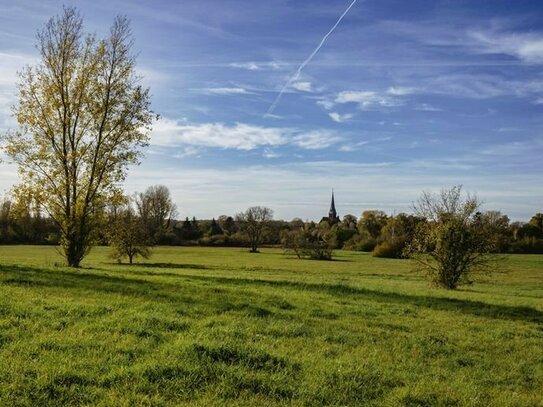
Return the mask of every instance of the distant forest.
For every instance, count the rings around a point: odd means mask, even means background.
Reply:
[[[117,217],[127,207],[131,207],[135,216],[143,227],[151,245],[187,245],[248,247],[250,243],[244,225],[243,213],[235,215],[222,215],[212,219],[198,219],[194,218],[176,219],[177,211],[165,186],[155,186],[118,204],[108,204],[103,210],[102,218],[104,227],[100,228],[96,241],[99,245],[109,245],[111,241],[111,228],[118,224]],[[323,218],[319,223],[296,218],[289,221],[268,219],[265,223],[259,245],[288,247],[289,233],[304,230],[322,237],[330,248],[372,252],[380,257],[400,257],[406,242],[410,241],[417,225],[426,220],[411,214],[403,213],[391,215],[379,210],[366,210],[358,217],[349,213],[340,219]],[[44,215],[32,201],[17,202],[6,199],[0,204],[0,244],[21,244],[58,245],[60,241],[60,229],[51,218]],[[537,213],[527,222],[511,222],[508,216],[497,211],[485,211],[477,214],[481,227],[491,228],[497,240],[496,251],[503,253],[543,253],[543,213]]]

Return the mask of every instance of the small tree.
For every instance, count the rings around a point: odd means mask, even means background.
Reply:
[[[303,227],[293,230],[284,230],[281,234],[281,242],[286,254],[292,253],[296,255],[298,259],[307,258],[315,260],[331,260],[333,255],[333,249],[335,245],[335,240],[333,235],[329,229],[316,227],[312,227],[308,224]],[[323,222],[321,225],[329,225]]]
[[[461,186],[456,186],[448,190],[442,190],[439,196],[424,192],[414,207],[416,214],[426,219],[426,222],[419,222],[413,238],[407,248],[408,255],[416,260],[427,272],[432,282],[438,286],[454,290],[461,282],[469,282],[469,277],[477,272],[490,271],[490,265],[496,258],[490,254],[494,251],[495,241],[493,237],[491,228],[482,227],[479,221],[478,210],[481,204],[476,197],[468,195],[463,199]]]
[[[111,225],[110,236],[110,242],[113,249],[112,257],[120,261],[125,257],[129,259],[129,264],[133,264],[134,257],[140,256],[147,259],[151,253],[149,245],[149,239],[141,218],[138,218],[130,206],[118,213],[115,222]]]
[[[259,206],[249,207],[245,212],[236,215],[237,220],[249,243],[251,253],[258,253],[258,245],[260,245],[265,227],[273,218],[273,210],[267,207]]]

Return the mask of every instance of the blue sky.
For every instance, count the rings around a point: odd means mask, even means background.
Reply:
[[[154,110],[162,116],[155,126],[142,165],[132,168],[125,185],[128,192],[141,191],[153,183],[169,186],[181,216],[208,218],[237,213],[252,205],[265,205],[274,209],[276,218],[318,219],[327,213],[332,187],[340,216],[349,213],[359,216],[363,210],[377,208],[389,213],[407,211],[423,190],[434,191],[460,184],[483,200],[485,209],[501,210],[515,220],[526,220],[543,209],[543,3],[539,1],[471,0],[444,1],[358,0],[296,79],[292,80],[299,66],[308,58],[353,0],[300,1],[294,0],[78,1],[0,1],[0,131],[16,127],[8,107],[15,102],[16,71],[37,61],[35,34],[50,17],[61,12],[63,3],[77,6],[84,17],[87,30],[103,36],[116,14],[125,14],[131,19],[139,70],[152,93]],[[0,165],[0,194],[17,181],[16,169],[7,162]],[[266,114],[286,83],[285,91],[271,114]]]

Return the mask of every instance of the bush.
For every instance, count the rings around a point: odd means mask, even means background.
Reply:
[[[367,237],[363,238],[358,235],[354,235],[352,238],[347,241],[344,245],[344,249],[349,250],[361,251],[366,252],[372,252],[377,245],[377,241],[371,237]]]
[[[490,272],[494,270],[496,257],[491,255],[495,250],[496,246],[495,232],[482,220],[478,211],[480,204],[477,198],[469,195],[464,200],[460,185],[447,190],[442,190],[440,194],[436,196],[424,192],[414,208],[420,217],[426,218],[427,222],[418,225],[415,233],[406,250],[419,264],[427,273],[429,278],[435,285],[449,289],[454,289],[463,282],[471,282],[470,276],[478,272]]]
[[[404,254],[405,242],[401,239],[395,238],[397,239],[386,240],[379,244],[373,249],[372,254],[373,257],[386,258],[405,258]]]
[[[333,255],[333,249],[336,241],[332,238],[330,241],[324,240],[317,230],[299,229],[301,230],[289,231],[283,231],[281,235],[281,241],[286,253],[294,253],[299,259],[303,258],[307,258],[315,260],[331,260]]]
[[[523,239],[516,241],[511,244],[510,250],[512,253],[525,254],[543,254],[543,239],[527,238],[523,238]]]

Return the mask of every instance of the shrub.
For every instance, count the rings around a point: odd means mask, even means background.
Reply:
[[[396,237],[395,239],[386,240],[382,242],[375,247],[372,252],[372,257],[389,258],[404,258],[405,241]]]
[[[424,192],[415,207],[418,216],[424,217],[427,221],[419,224],[406,252],[420,264],[434,284],[449,289],[455,289],[461,282],[469,282],[470,275],[479,272],[488,272],[492,271],[491,263],[497,258],[489,254],[495,251],[496,241],[493,229],[487,227],[480,217],[478,211],[480,204],[477,198],[469,195],[464,199],[461,193],[461,186],[457,186],[447,190],[442,190],[440,194],[436,196]]]
[[[328,240],[320,234],[318,229],[310,230],[306,228],[304,229],[289,231],[283,231],[281,235],[282,237],[281,241],[286,253],[294,253],[299,259],[303,258],[307,258],[315,260],[331,260],[333,255],[333,250],[335,243],[335,239]]]

